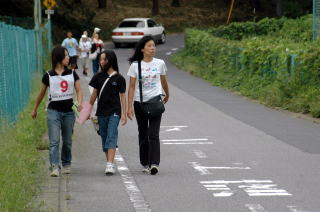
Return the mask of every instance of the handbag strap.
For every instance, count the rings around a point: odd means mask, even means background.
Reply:
[[[139,84],[140,99],[140,103],[143,103],[142,88],[142,76],[141,71],[142,73],[141,68],[141,60],[139,60],[138,63],[138,70]]]
[[[98,99],[99,98],[100,99],[102,92],[109,79],[114,75],[118,73],[115,71],[113,73],[108,76],[103,85],[100,91]]]

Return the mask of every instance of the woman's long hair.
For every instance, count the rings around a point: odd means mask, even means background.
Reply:
[[[100,53],[98,57],[99,57],[99,60],[97,61],[100,61],[100,58],[102,54],[105,54],[106,56],[107,61],[108,59],[108,62],[103,68],[100,64],[101,70],[105,72],[109,70],[111,66],[115,71],[117,71],[119,73],[118,63],[117,61],[117,57],[114,51],[112,50],[104,50],[104,51]]]
[[[65,53],[66,50],[68,53],[67,49],[61,46],[58,46],[56,47],[52,50],[52,69],[54,70],[59,63],[62,64],[62,62],[66,56]]]
[[[135,48],[134,54],[128,59],[128,60],[130,64],[134,62],[135,61],[140,61],[142,60],[144,56],[142,51],[141,51],[145,46],[146,43],[152,40],[153,41],[155,40],[150,36],[144,36],[137,44]]]

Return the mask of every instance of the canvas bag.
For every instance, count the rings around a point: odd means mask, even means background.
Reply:
[[[162,100],[161,95],[156,96],[152,98],[146,102],[143,102],[142,87],[142,82],[141,65],[141,61],[138,61],[138,67],[139,83],[140,101],[140,106],[142,111],[146,116],[151,117],[155,117],[161,115],[165,110],[165,108]]]

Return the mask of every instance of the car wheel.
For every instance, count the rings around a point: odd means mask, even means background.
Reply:
[[[115,48],[120,48],[121,44],[122,43],[114,43]]]
[[[161,36],[161,39],[159,41],[160,44],[164,44],[166,41],[166,36],[164,31]]]

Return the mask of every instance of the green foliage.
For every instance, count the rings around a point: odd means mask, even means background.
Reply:
[[[17,212],[22,211],[36,211],[30,203],[37,193],[38,189],[37,185],[40,181],[40,177],[43,172],[43,165],[42,154],[38,150],[39,146],[43,145],[41,139],[46,130],[45,103],[42,103],[39,108],[37,120],[32,120],[31,115],[30,114],[36,98],[37,92],[40,88],[39,83],[35,83],[37,86],[32,90],[34,91],[31,100],[24,111],[19,114],[18,120],[14,126],[6,127],[5,131],[1,132],[0,151],[0,183],[1,187],[0,192],[0,211],[13,211]],[[35,81],[39,82],[40,77],[37,77]]]
[[[223,25],[217,28],[212,28],[208,29],[208,32],[212,33],[214,36],[221,37],[228,39],[237,40],[242,40],[242,39],[256,36],[265,35],[278,31],[282,28],[284,23],[286,20],[286,18],[277,19],[273,18],[265,18],[258,22],[243,22],[245,23],[238,22],[234,22],[228,25]]]
[[[228,29],[230,34],[224,34],[222,37],[212,36],[213,30],[208,31],[189,29],[186,32],[186,46],[185,50],[174,57],[173,61],[179,66],[211,82],[215,85],[222,86],[263,102],[268,105],[276,107],[282,107],[297,112],[310,113],[315,117],[320,117],[320,89],[318,88],[320,84],[320,49],[318,48],[320,41],[314,42],[310,41],[311,35],[311,18],[309,15],[295,20],[283,19],[281,26],[274,20],[266,19],[259,22],[260,26],[264,25],[259,32],[263,36],[248,36],[250,30],[257,35],[258,33],[248,26],[255,26],[253,22],[234,25]],[[241,40],[235,40],[236,37],[241,38]],[[272,24],[268,29],[267,24]],[[262,33],[269,31],[273,33]],[[224,39],[229,36],[230,39]]]
[[[281,38],[290,39],[294,40],[298,42],[305,41],[310,41],[312,37],[312,32],[311,28],[312,20],[312,15],[308,15],[295,19],[288,19],[283,17],[279,19],[271,18],[265,18],[257,22],[234,22],[228,25],[224,25],[216,28],[210,28],[206,31],[217,37],[221,37],[227,39],[236,40],[240,40],[252,37],[267,35],[276,36]]]

